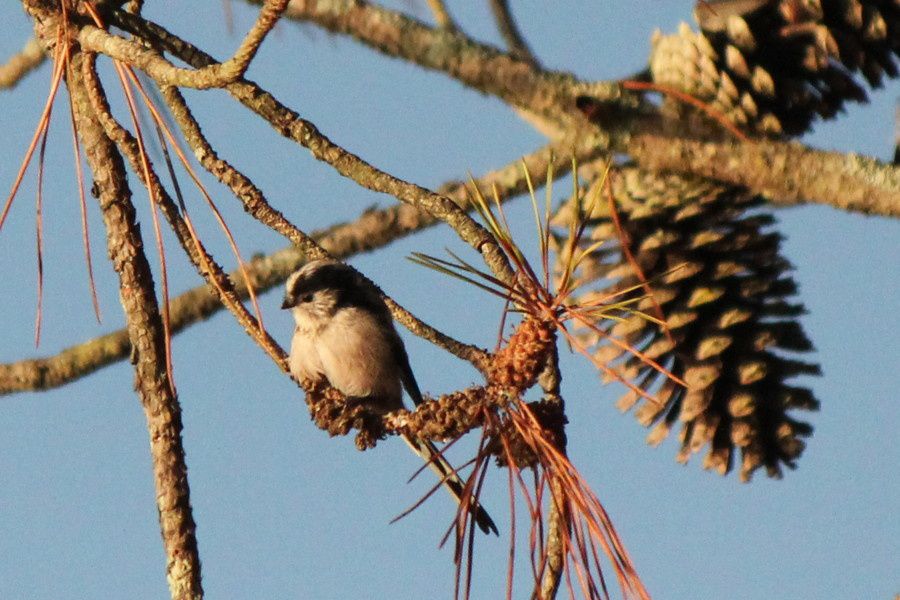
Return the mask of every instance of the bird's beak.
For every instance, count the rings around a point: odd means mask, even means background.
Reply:
[[[281,304],[281,309],[287,309],[292,308],[295,304],[292,299],[288,296],[286,296],[283,301],[282,306]]]

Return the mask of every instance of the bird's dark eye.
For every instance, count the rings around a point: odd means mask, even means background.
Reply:
[[[301,302],[305,303],[310,302],[313,300],[313,294],[309,293],[308,293],[301,296]]]

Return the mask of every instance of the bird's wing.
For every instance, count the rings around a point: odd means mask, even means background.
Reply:
[[[399,374],[403,386],[416,406],[423,402],[423,398],[414,375],[411,368],[408,356],[403,343],[396,330],[390,341],[395,360],[399,368]]]

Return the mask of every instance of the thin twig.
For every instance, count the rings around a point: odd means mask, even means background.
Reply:
[[[161,84],[200,89],[220,88],[241,78],[250,64],[267,35],[275,25],[288,4],[289,0],[266,0],[256,22],[231,58],[221,63],[213,62],[195,70],[177,67],[154,52],[136,42],[109,33],[102,28],[89,25],[82,26],[78,36],[79,42],[84,49],[104,54],[131,66],[145,71],[148,75]],[[86,8],[91,9],[91,4],[85,4]]]
[[[287,220],[281,212],[271,206],[260,189],[244,174],[228,162],[221,158],[206,138],[180,92],[173,86],[163,86],[160,91],[173,119],[181,130],[183,138],[199,161],[202,167],[231,189],[232,193],[241,201],[246,212],[258,221],[267,226],[287,239],[311,259],[324,258],[327,254],[315,240]]]
[[[235,98],[271,124],[280,134],[310,150],[314,157],[330,165],[342,175],[351,179],[363,187],[387,194],[422,209],[451,226],[461,238],[482,254],[488,267],[503,280],[512,281],[513,274],[505,256],[489,233],[452,200],[418,185],[401,180],[379,169],[332,141],[320,132],[314,124],[302,118],[253,82],[241,81],[227,85],[226,89]],[[214,62],[211,57],[157,25],[122,12],[115,12],[114,17],[116,24],[136,34],[150,37],[153,41],[196,68],[201,68]]]
[[[174,119],[181,128],[184,138],[204,167],[220,181],[231,188],[236,197],[241,200],[247,213],[288,239],[310,259],[315,259],[329,256],[328,252],[314,239],[288,221],[281,212],[273,208],[250,179],[226,161],[220,158],[205,137],[180,93],[174,87],[167,87],[161,90]],[[395,319],[416,334],[452,352],[457,356],[478,364],[482,358],[482,354],[472,347],[455,340],[422,321],[394,300],[382,294]]]
[[[559,489],[552,489],[550,495],[551,499],[548,525],[544,554],[546,565],[540,585],[540,599],[551,600],[556,597],[565,561],[565,548],[563,542],[568,521],[565,509],[552,499],[562,497]],[[565,402],[560,394],[561,374],[559,363],[558,347],[554,345],[547,358],[547,362],[538,379],[539,384],[544,392],[543,401],[551,405],[562,415],[565,411]],[[566,454],[564,431],[559,431],[560,445],[559,452]],[[556,480],[550,484],[558,486]]]
[[[749,141],[749,137],[743,132],[722,112],[714,108],[708,103],[688,93],[668,85],[651,82],[628,80],[624,80],[620,82],[624,89],[642,91],[651,91],[663,94],[696,108],[720,124],[736,138],[742,141]]]
[[[44,51],[37,39],[31,38],[24,46],[21,50],[9,58],[4,64],[0,65],[0,89],[10,89],[16,86],[26,75],[34,70],[42,64],[46,58]]]
[[[513,56],[537,66],[538,62],[521,33],[513,16],[510,10],[508,0],[490,0],[490,5],[499,31],[508,49]]]
[[[454,31],[458,30],[458,28],[452,17],[449,13],[443,0],[426,0],[438,26],[444,29]]]

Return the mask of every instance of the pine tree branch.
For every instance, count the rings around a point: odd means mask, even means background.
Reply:
[[[512,281],[513,273],[506,257],[488,231],[451,200],[423,187],[400,179],[375,167],[323,135],[314,124],[306,120],[254,83],[242,79],[225,87],[229,94],[265,120],[280,134],[308,149],[316,159],[330,165],[339,173],[365,188],[387,194],[422,209],[451,226],[459,237],[481,253],[485,262],[497,277],[505,281]],[[116,11],[110,15],[115,24],[137,35],[143,36],[198,69],[215,63],[212,57],[158,25],[127,13]]]
[[[66,349],[53,356],[0,365],[0,395],[57,388],[129,357],[130,345],[126,330],[120,330]],[[386,209],[366,211],[355,221],[310,234],[331,255],[341,259],[380,248],[396,240],[439,223],[437,219],[409,205],[399,204]],[[521,164],[526,165],[536,186],[546,179],[548,163],[557,174],[565,173],[572,163],[563,146],[551,145],[477,179],[477,185],[484,190],[496,185],[505,199],[527,191]],[[170,303],[170,326],[172,335],[208,318],[223,308],[215,289],[208,285],[202,285],[173,298]],[[296,247],[290,246],[266,256],[253,257],[247,265],[248,275],[260,293],[279,285],[306,261],[305,254]],[[465,203],[465,183],[453,182],[440,187],[441,193],[461,204]],[[245,300],[249,293],[238,271],[228,274],[237,296]],[[466,359],[468,350],[448,345],[448,349]],[[583,147],[579,159],[588,160],[593,154]],[[412,330],[416,324],[401,317],[397,320]],[[430,341],[439,341],[423,334]]]
[[[897,168],[867,157],[816,150],[796,143],[761,141],[747,143],[721,142],[722,133],[713,129],[709,140],[696,139],[696,132],[666,121],[649,108],[618,100],[626,94],[614,83],[585,83],[566,73],[544,71],[499,50],[462,36],[441,31],[401,14],[360,0],[291,0],[284,18],[315,23],[328,31],[348,35],[378,51],[445,74],[474,89],[501,98],[517,108],[542,116],[542,125],[554,124],[564,129],[579,123],[565,115],[573,111],[577,97],[589,96],[605,107],[612,107],[613,117],[602,124],[611,148],[633,155],[643,166],[708,177],[744,186],[769,198],[775,205],[791,205],[806,202],[824,203],[844,210],[895,217],[900,215],[900,187]]]
[[[167,86],[162,89],[162,95],[169,107],[171,115],[181,129],[183,137],[204,168],[232,190],[233,194],[242,202],[247,213],[289,240],[309,259],[327,258],[331,255],[314,239],[288,221],[281,212],[273,208],[265,198],[261,190],[243,173],[218,155],[206,138],[184,99],[175,87]],[[391,298],[385,295],[384,298],[395,319],[403,324],[415,334],[449,351],[458,357],[477,365],[483,353],[478,349],[451,338],[419,319]],[[279,357],[269,352],[284,371],[283,356]],[[242,323],[253,336],[255,332]],[[256,340],[263,343],[269,340]]]
[[[495,47],[481,43],[458,32],[431,27],[413,18],[362,0],[291,0],[284,14],[285,18],[303,22],[311,22],[330,32],[344,34],[388,56],[403,59],[428,69],[444,73],[471,88],[499,98],[511,105],[552,120],[561,128],[571,127],[575,114],[575,99],[581,95],[589,95],[605,102],[635,106],[634,96],[624,91],[614,82],[585,83],[568,73],[543,70],[527,58],[517,58],[514,52],[504,52]],[[257,5],[260,0],[247,0]]]

